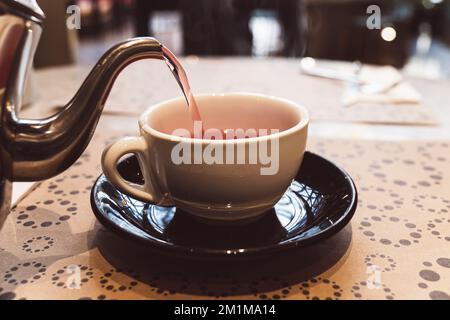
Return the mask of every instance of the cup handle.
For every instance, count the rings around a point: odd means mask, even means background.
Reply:
[[[147,179],[144,179],[144,185],[133,183],[123,179],[117,169],[117,163],[121,157],[132,152],[137,156],[141,171],[144,177],[150,177],[145,172],[146,168],[142,163],[141,159],[144,158],[148,148],[145,139],[141,137],[126,137],[116,142],[109,146],[103,151],[101,163],[102,163],[102,170],[109,181],[118,188],[118,190],[126,194],[147,202],[153,203],[157,202],[155,198],[151,193],[154,190],[153,187]]]

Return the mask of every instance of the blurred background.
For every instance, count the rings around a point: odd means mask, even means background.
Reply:
[[[390,65],[401,68],[410,75],[433,79],[450,78],[450,0],[387,0],[383,1],[367,0],[77,0],[73,1],[59,0],[37,0],[47,16],[42,39],[35,60],[35,68],[76,63],[92,65],[113,44],[133,36],[155,36],[178,55],[219,56],[244,56],[267,57],[271,56],[298,57],[308,56],[331,60],[356,61],[378,65]],[[66,10],[69,5],[78,5],[81,11],[81,29],[68,30],[65,26],[67,15]],[[369,30],[366,25],[368,15],[365,11],[369,5],[378,5],[381,9],[381,29]]]

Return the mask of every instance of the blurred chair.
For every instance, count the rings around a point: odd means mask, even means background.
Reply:
[[[202,0],[192,1],[181,1],[181,7],[183,18],[183,37],[185,54],[206,55],[251,55],[252,51],[252,34],[249,27],[250,10],[246,6],[246,0],[241,1],[227,0],[216,1]]]
[[[149,20],[154,12],[155,11],[159,11],[172,10],[174,11],[179,9],[180,3],[179,5],[180,0],[150,0],[152,1],[144,0],[135,0],[135,32],[136,36],[145,36],[152,35],[153,33],[150,27]],[[195,3],[198,1],[193,1],[191,2]]]
[[[450,46],[450,1],[448,0],[438,3],[437,3],[432,7],[427,10],[425,8],[421,10],[423,16],[426,16],[425,20],[431,24],[433,33],[433,36],[436,36],[449,46]]]
[[[402,0],[398,1],[351,0],[347,1],[319,1],[309,0],[306,5],[308,19],[307,38],[307,55],[312,57],[335,60],[359,61],[374,64],[388,64],[401,68],[406,62],[410,53],[410,43],[415,33],[414,22],[414,15],[417,3],[413,1]],[[365,11],[369,5],[379,5],[382,9],[381,16],[382,28],[390,26],[396,30],[396,38],[392,41],[386,41],[381,36],[381,30],[367,28],[366,23],[368,16]]]
[[[282,35],[282,40],[284,44],[279,54],[286,56],[303,56],[305,48],[305,37],[306,19],[304,5],[304,0],[243,0],[249,2],[253,10],[259,9],[268,10],[275,12],[281,25],[283,34]]]
[[[183,24],[183,42],[185,54],[208,55],[252,55],[252,34],[248,23],[255,9],[271,10],[275,12],[283,28],[283,39],[284,47],[279,54],[287,56],[302,56],[304,46],[302,28],[303,16],[302,0],[221,0],[217,1],[205,0],[172,0],[166,1],[158,0],[154,1],[136,0],[135,13],[135,30],[137,36],[152,35],[149,24],[149,19],[154,11],[165,10],[177,10],[181,12]]]
[[[66,25],[66,9],[71,3],[71,1],[63,0],[38,0],[39,4],[46,15],[46,18],[44,22],[43,31],[36,53],[34,61],[34,68],[40,68],[61,65],[70,64],[75,61],[75,51],[77,40],[76,30],[69,30]]]

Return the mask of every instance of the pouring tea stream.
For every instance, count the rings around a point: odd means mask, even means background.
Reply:
[[[0,114],[0,229],[10,210],[12,181],[36,181],[53,177],[70,167],[84,151],[92,137],[111,89],[119,73],[130,63],[143,59],[157,59],[169,62],[172,71],[186,95],[184,88],[189,87],[186,81],[179,77],[185,73],[176,62],[172,54],[155,39],[150,37],[134,38],[115,45],[101,57],[72,99],[57,113],[49,117],[37,120],[23,119],[18,116],[27,77],[42,30],[45,17],[35,0],[24,1],[10,0],[1,0],[0,5],[0,99],[1,103]],[[188,93],[186,97],[190,109],[194,108],[195,117],[199,117],[192,95]]]

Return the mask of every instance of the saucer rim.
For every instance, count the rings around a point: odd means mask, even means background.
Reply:
[[[227,249],[198,248],[165,243],[151,238],[145,238],[127,231],[107,218],[96,205],[94,193],[100,179],[107,179],[103,173],[96,179],[91,189],[90,196],[90,203],[94,214],[98,220],[105,228],[110,230],[117,234],[130,240],[136,241],[150,250],[164,255],[171,256],[175,254],[180,257],[191,258],[196,259],[201,258],[219,260],[223,259],[240,258],[246,259],[248,258],[266,256],[269,254],[296,248],[302,248],[313,244],[331,237],[343,229],[351,220],[357,208],[358,198],[358,194],[356,186],[350,175],[343,169],[329,160],[321,156],[309,151],[305,151],[305,156],[307,155],[318,158],[330,165],[341,174],[350,188],[352,195],[351,200],[345,211],[338,220],[329,227],[305,238],[298,239],[303,234],[301,233],[291,238],[275,244],[250,248],[246,248],[241,251],[233,249],[231,253],[227,253]],[[140,227],[133,225],[137,228]]]

